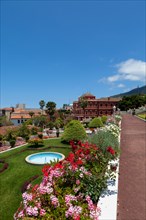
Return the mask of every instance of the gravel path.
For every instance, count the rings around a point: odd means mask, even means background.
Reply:
[[[119,176],[118,197],[117,220],[146,220],[146,122],[139,119],[134,116],[126,114],[127,115],[123,115],[122,123],[121,128],[122,126],[121,139],[121,152],[120,161]]]

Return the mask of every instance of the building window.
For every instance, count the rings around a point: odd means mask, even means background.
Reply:
[[[18,125],[20,122],[20,120],[18,120]]]

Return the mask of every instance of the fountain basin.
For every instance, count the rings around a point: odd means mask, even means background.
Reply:
[[[29,164],[42,165],[47,164],[51,162],[55,162],[63,160],[66,157],[62,154],[57,152],[40,152],[38,153],[32,154],[28,156],[25,158],[26,162],[31,163]]]

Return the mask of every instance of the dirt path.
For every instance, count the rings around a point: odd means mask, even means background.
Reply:
[[[121,149],[119,177],[118,199],[117,220],[146,220],[146,122],[139,119],[134,116],[126,114],[128,115],[123,115],[122,123],[121,142]]]

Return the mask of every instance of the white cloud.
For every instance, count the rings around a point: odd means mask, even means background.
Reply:
[[[116,74],[118,75],[114,75],[107,78],[107,81],[110,82],[114,82],[119,80],[120,79],[120,75]]]
[[[127,60],[115,65],[115,66],[117,69],[117,74],[113,75],[110,76],[103,80],[105,81],[105,80],[110,83],[111,83],[122,80],[137,81],[142,81],[142,82],[146,80],[146,62],[139,60],[131,59],[129,59]]]
[[[125,85],[121,83],[122,84],[118,84],[117,87],[120,88],[124,88],[125,86]]]
[[[146,75],[146,62],[140,60],[130,59],[129,60],[122,62],[121,63],[116,65],[118,67],[118,71],[122,78],[125,79],[131,80],[133,81],[137,80],[142,81],[145,79]]]

